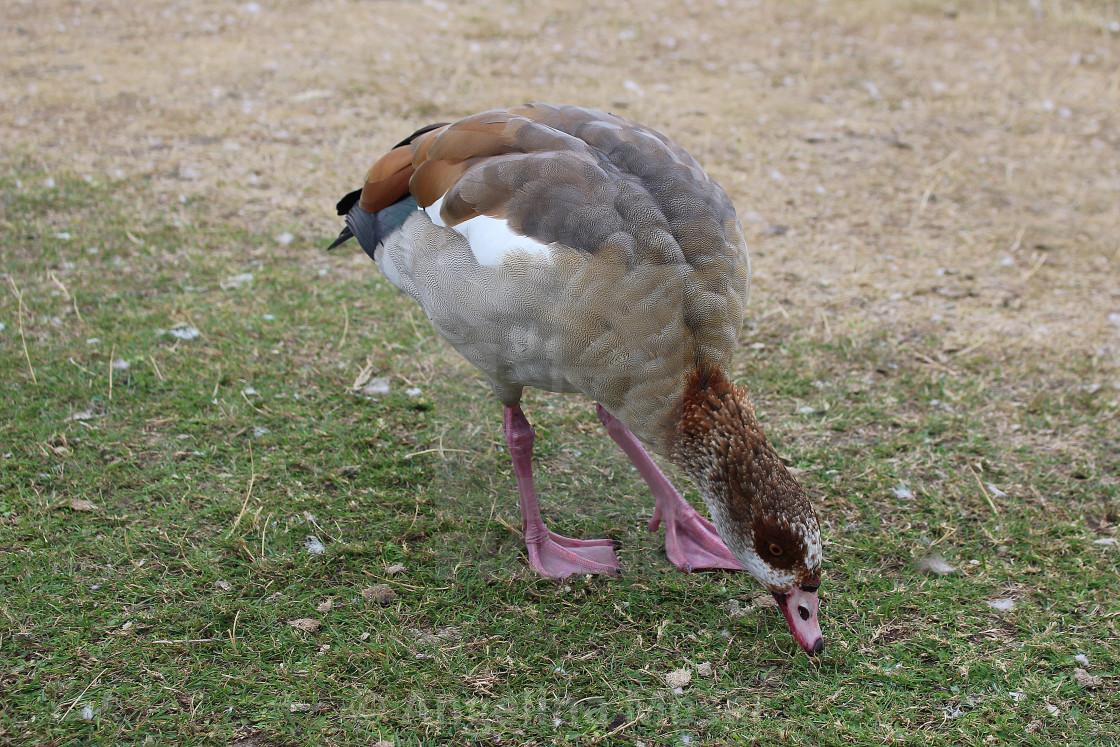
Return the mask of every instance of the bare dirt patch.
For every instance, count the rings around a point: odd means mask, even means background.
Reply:
[[[99,180],[140,177],[151,181],[158,201],[136,205],[137,212],[169,210],[197,196],[208,198],[193,210],[212,211],[253,229],[319,239],[336,229],[330,206],[380,151],[416,125],[528,100],[564,100],[621,112],[669,133],[697,155],[734,197],[752,241],[756,272],[752,316],[790,315],[797,329],[825,337],[888,328],[901,334],[940,335],[953,350],[1000,356],[1032,351],[1092,357],[1114,372],[1120,343],[1120,160],[1120,71],[1115,5],[1045,2],[1032,9],[995,3],[963,7],[936,4],[603,2],[576,9],[565,3],[195,3],[16,2],[4,10],[0,121],[4,168],[78,172]]]

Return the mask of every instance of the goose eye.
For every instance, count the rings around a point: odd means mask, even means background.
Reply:
[[[769,552],[774,556],[781,556],[784,552],[782,547],[775,543],[770,543],[769,548]]]

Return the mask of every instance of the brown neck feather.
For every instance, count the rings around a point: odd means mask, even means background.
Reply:
[[[736,386],[717,366],[700,365],[690,374],[670,441],[670,453],[674,462],[708,490],[709,495],[726,506],[728,518],[736,524],[749,525],[759,509],[767,508],[796,513],[812,512],[803,492],[766,438],[756,419],[753,406],[745,388]]]

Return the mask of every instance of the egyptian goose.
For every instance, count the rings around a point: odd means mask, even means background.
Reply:
[[[617,116],[572,106],[533,104],[425,127],[397,145],[370,167],[363,187],[339,201],[347,225],[331,248],[355,237],[387,279],[414,299],[452,346],[487,376],[504,409],[504,431],[516,477],[529,564],[546,578],[621,571],[612,539],[576,540],[553,533],[543,524],[534,487],[531,459],[534,433],[519,404],[524,387],[582,393],[594,401],[607,432],[629,457],[656,497],[650,531],[665,524],[667,557],[681,569],[745,569],[774,594],[798,644],[815,654],[824,648],[817,617],[822,551],[818,522],[806,495],[763,435],[747,393],[727,375],[743,317],[750,272],[744,237],[730,198],[687,153],[659,132]],[[695,481],[712,515],[709,523],[682,498],[647,454],[646,446],[669,459]]]

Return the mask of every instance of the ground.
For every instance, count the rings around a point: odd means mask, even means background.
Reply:
[[[0,744],[198,743],[251,745],[464,743],[829,744],[1120,744],[1117,536],[1120,488],[1120,10],[1118,2],[701,2],[119,2],[9,1],[0,16],[0,513]],[[575,103],[620,113],[667,133],[699,159],[737,204],[752,252],[754,283],[734,372],[817,507],[825,540],[824,655],[806,658],[749,578],[673,572],[644,526],[653,504],[581,399],[533,392],[525,407],[537,426],[545,520],[569,536],[615,536],[630,571],[623,580],[576,579],[561,587],[526,573],[499,408],[483,383],[355,248],[322,251],[341,225],[332,207],[380,153],[419,126],[535,99]]]

